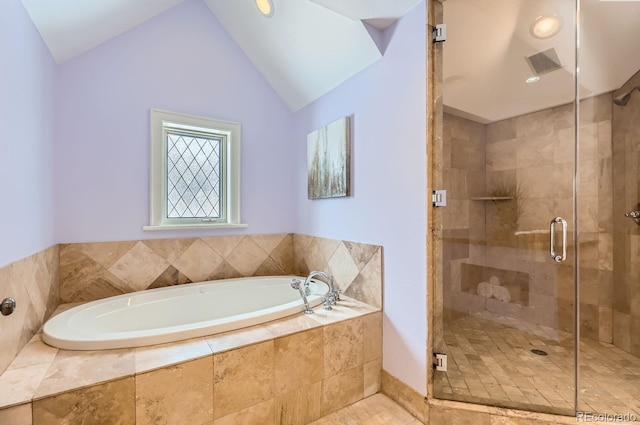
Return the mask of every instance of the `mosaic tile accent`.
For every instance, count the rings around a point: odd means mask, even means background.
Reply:
[[[26,345],[52,313],[58,305],[58,247],[54,246],[0,268],[0,299],[7,297],[13,297],[16,301],[17,306],[15,312],[8,316],[1,317],[3,343],[0,349],[0,373],[5,370],[18,353]]]
[[[293,239],[294,265],[294,274],[306,275],[313,270],[325,270],[334,276],[334,284],[346,295],[377,307],[382,307],[382,246],[329,239],[304,235],[294,234]]]
[[[267,235],[154,240],[96,243],[60,244],[60,299],[63,303],[95,300],[124,293],[179,284],[227,278],[261,275],[277,275],[290,274],[293,267],[293,238],[291,234],[273,234]]]

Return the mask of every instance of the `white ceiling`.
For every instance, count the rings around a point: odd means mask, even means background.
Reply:
[[[447,40],[444,45],[444,103],[448,112],[485,123],[496,121],[571,102],[574,96],[573,70],[575,62],[574,31],[574,0],[445,0],[444,5],[444,21],[447,25]],[[640,2],[581,0],[580,71],[580,94],[582,98],[615,90],[640,69]],[[554,47],[564,68],[542,75],[538,83],[526,84],[525,79],[533,74],[524,57]],[[564,24],[560,32],[552,38],[540,40],[530,35],[529,27],[538,16],[561,15]]]
[[[259,13],[253,0],[191,0],[204,1],[222,24],[293,112],[322,96],[353,75],[382,57],[386,47],[381,42],[381,32],[419,3],[421,0],[273,0],[275,13],[268,19]],[[134,27],[185,0],[102,0],[98,1],[76,0],[21,0],[56,61],[62,63]]]
[[[132,28],[174,6],[184,0],[100,0],[96,1],[78,0],[21,0],[56,62],[61,63],[89,50],[106,41]]]

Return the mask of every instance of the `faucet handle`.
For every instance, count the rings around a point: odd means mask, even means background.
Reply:
[[[334,303],[335,305],[335,301],[336,301],[340,301],[341,300],[340,295],[343,292],[339,289],[335,289],[337,290],[334,290],[332,295],[334,299],[335,300]]]
[[[322,299],[324,303],[323,309],[328,311],[333,309],[331,305],[335,305],[335,298],[331,295],[327,297],[323,297]]]
[[[292,288],[297,290],[299,289],[302,282],[298,279],[295,278],[291,279],[291,286]]]

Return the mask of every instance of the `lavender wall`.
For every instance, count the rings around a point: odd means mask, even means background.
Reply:
[[[336,89],[297,113],[294,119],[297,171],[296,201],[300,204],[296,231],[304,234],[383,245],[384,249],[384,368],[422,394],[426,394],[426,199],[425,192],[426,170],[426,43],[426,5],[423,1],[397,24],[389,45],[381,60],[353,77]],[[353,197],[307,201],[306,176],[306,134],[344,115],[353,115],[352,180]]]
[[[181,4],[131,30],[60,66],[58,84],[60,95],[56,101],[55,205],[56,235],[58,242],[102,241],[249,233],[290,232],[294,220],[293,175],[293,155],[290,143],[292,114],[202,1],[188,0]],[[242,122],[242,218],[250,227],[240,230],[144,232],[141,228],[149,222],[149,108],[155,108]]]
[[[45,45],[22,4],[19,0],[3,0],[0,16],[0,56],[2,60],[0,67],[0,183],[2,197],[0,211],[0,266],[30,255],[54,244],[52,180],[54,78],[56,67]]]

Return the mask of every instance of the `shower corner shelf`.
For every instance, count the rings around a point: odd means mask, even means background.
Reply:
[[[513,197],[506,196],[504,197],[470,197],[470,200],[475,201],[504,201],[516,199]]]

